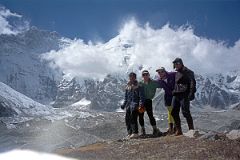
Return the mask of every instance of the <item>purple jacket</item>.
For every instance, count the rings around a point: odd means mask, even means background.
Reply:
[[[174,90],[175,82],[175,78],[176,72],[166,72],[166,78],[167,82],[164,82],[166,81],[160,79],[158,80],[159,82],[159,87],[164,89],[165,93],[164,97],[165,103],[166,106],[170,106],[172,101],[172,96],[173,98],[172,91]]]
[[[166,82],[163,80],[159,79],[159,84],[160,88],[163,88],[165,92],[165,94],[170,95],[168,96],[172,96],[172,91],[174,90],[175,82],[175,78],[176,72],[166,72],[166,76],[167,82]]]

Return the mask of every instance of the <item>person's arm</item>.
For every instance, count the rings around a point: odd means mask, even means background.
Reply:
[[[127,97],[128,92],[127,94],[127,88],[125,91],[124,103],[121,105],[121,109],[124,109],[126,107],[128,95]]]
[[[196,91],[195,90],[196,86],[196,82],[194,76],[194,72],[193,71],[189,71],[188,75],[189,79],[190,87],[189,98],[192,99],[193,99],[194,95],[194,94]]]
[[[153,83],[155,88],[163,88],[160,82],[162,80],[152,80]]]
[[[144,87],[143,86],[139,86],[139,99],[140,97],[139,105],[142,106],[144,105],[145,97],[144,91]]]

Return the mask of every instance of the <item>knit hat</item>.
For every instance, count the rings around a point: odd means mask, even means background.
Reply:
[[[181,58],[176,58],[173,62],[173,64],[179,63],[183,65],[183,62]]]
[[[136,79],[137,74],[136,76],[136,73],[132,72],[130,74],[129,72],[129,77],[134,76]]]

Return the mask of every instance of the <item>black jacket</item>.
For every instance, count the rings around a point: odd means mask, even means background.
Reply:
[[[190,97],[195,95],[194,94],[196,91],[196,82],[194,76],[194,72],[189,69],[188,68],[184,66],[181,70],[176,73],[175,78],[175,85],[173,93],[174,96],[181,96],[186,97],[186,96]]]
[[[139,85],[137,81],[136,80],[133,84],[129,83],[127,85],[125,91],[125,97],[124,102],[122,106],[122,108],[126,108],[130,107],[131,110],[136,110],[139,105],[143,105],[145,97],[144,99],[144,91],[142,87],[140,86]]]

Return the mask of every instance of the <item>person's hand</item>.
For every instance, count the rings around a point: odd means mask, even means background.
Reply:
[[[188,96],[189,101],[190,101],[194,100],[195,96],[193,93],[190,93]]]
[[[145,107],[142,105],[141,104],[138,108],[138,112],[140,113],[144,113],[145,111]]]
[[[172,95],[175,96],[176,94],[176,92],[174,91],[172,91]]]

